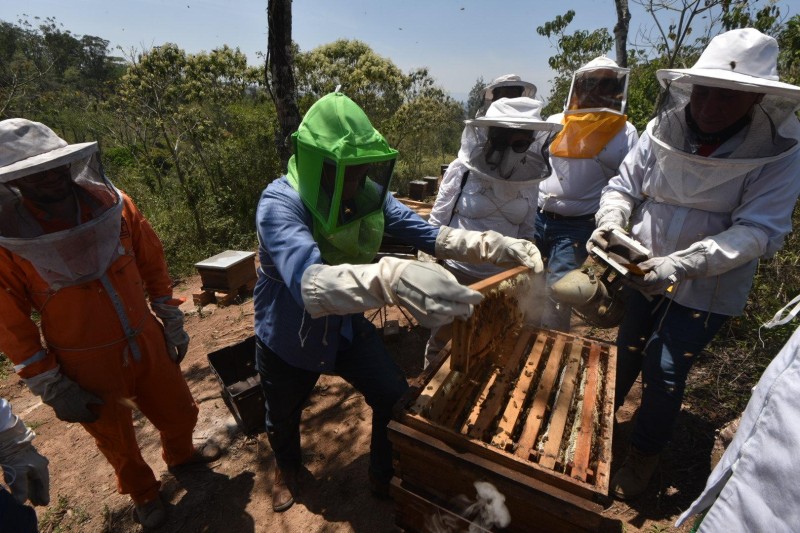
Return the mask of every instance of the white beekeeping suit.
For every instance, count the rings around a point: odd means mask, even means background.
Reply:
[[[800,461],[796,458],[800,447],[800,373],[800,326],[766,369],[755,387],[733,439],[719,462],[708,478],[704,491],[678,519],[676,527],[681,525],[693,515],[707,511],[697,531],[703,532],[723,531],[727,533],[764,531],[781,532],[797,531],[800,520]]]
[[[777,70],[778,41],[752,28],[732,30],[713,38],[692,68],[659,70],[656,75],[666,90],[664,102],[633,150],[604,189],[589,247],[607,248],[609,229],[627,231],[653,253],[651,258],[637,264],[642,273],[626,279],[632,289],[625,292],[626,313],[617,333],[618,356],[615,389],[618,408],[640,374],[642,379],[642,399],[631,434],[629,454],[610,481],[610,491],[620,498],[631,500],[645,491],[671,435],[681,408],[687,378],[696,359],[730,318],[743,313],[759,259],[775,254],[792,228],[792,212],[800,191],[800,124],[793,113],[800,103],[800,87],[779,82]]]
[[[533,224],[539,182],[550,173],[545,150],[552,132],[560,130],[561,126],[540,119],[541,102],[528,98],[515,98],[502,98],[491,105],[485,116],[467,121],[458,158],[449,165],[443,179],[429,219],[430,224],[477,231],[494,230],[506,236],[533,240]],[[445,263],[453,270],[481,279],[499,272],[500,268],[493,265],[468,264],[448,259]],[[508,143],[505,136],[527,131],[531,140]]]
[[[670,256],[669,262],[676,264],[675,287],[667,296],[687,307],[733,316],[740,314],[746,302],[758,258],[774,255],[791,229],[791,209],[800,188],[794,178],[800,170],[800,124],[793,113],[800,103],[800,87],[779,82],[774,61],[759,61],[759,49],[770,44],[758,30],[746,29],[729,32],[715,39],[691,69],[658,70],[658,78],[667,91],[664,105],[647,127],[637,147],[624,161],[618,174],[604,190],[597,218],[599,228],[630,220],[632,235],[658,258]],[[698,131],[689,110],[694,93],[717,88],[760,94],[752,112],[726,130],[708,136]],[[667,287],[655,286],[653,290],[661,292]],[[746,54],[738,52],[748,46]]]
[[[449,165],[442,182],[428,221],[435,226],[442,226],[442,232],[469,230],[480,232],[494,231],[506,237],[533,240],[538,183],[550,173],[546,149],[553,133],[561,130],[561,125],[544,121],[540,116],[542,102],[526,97],[502,98],[492,103],[485,116],[466,121],[458,158]],[[505,269],[494,265],[468,263],[452,258],[445,258],[445,266],[464,284],[469,284],[497,273]],[[444,345],[436,336],[437,331],[433,330],[426,351],[426,364],[432,360]]]
[[[562,302],[557,304],[552,295],[551,287],[570,272],[581,268],[587,259],[586,243],[594,228],[594,216],[598,209],[602,191],[610,178],[616,175],[620,164],[638,142],[638,133],[625,114],[629,69],[619,67],[615,61],[599,55],[574,73],[569,95],[563,112],[548,117],[548,121],[562,124],[563,128],[548,146],[553,173],[539,185],[538,210],[536,225],[536,242],[543,256],[547,258],[546,293],[547,297],[540,325],[548,329],[570,331],[571,307]]]

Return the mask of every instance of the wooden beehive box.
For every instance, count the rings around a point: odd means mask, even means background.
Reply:
[[[603,342],[525,325],[516,301],[526,275],[525,269],[516,269],[471,286],[486,296],[469,321],[454,325],[452,340],[399,404],[389,430],[395,457],[395,478],[392,485],[398,525],[407,530],[427,531],[433,516],[459,513],[454,502],[459,495],[475,497],[474,481],[489,481],[503,494],[512,519],[507,531],[590,531],[619,530],[619,522],[602,516],[599,500],[607,495],[610,470],[616,352],[615,347]]]
[[[255,261],[255,252],[228,250],[194,264],[200,276],[202,284],[202,290],[207,290],[229,292],[235,291],[242,287],[254,282],[256,278]]]

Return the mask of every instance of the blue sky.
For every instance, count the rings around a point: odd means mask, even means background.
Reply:
[[[503,2],[484,0],[293,0],[293,38],[304,51],[343,37],[367,42],[376,53],[390,59],[405,71],[418,67],[427,67],[437,82],[457,99],[463,99],[480,75],[487,81],[502,74],[515,73],[538,85],[540,98],[549,94],[549,81],[553,76],[546,61],[555,52],[549,41],[536,33],[536,27],[573,8],[577,13],[570,30],[605,27],[612,31],[616,16],[613,0],[507,0]],[[190,53],[210,50],[226,44],[247,54],[252,65],[260,62],[256,52],[266,52],[267,27],[266,0],[127,0],[114,2],[107,0],[29,0],[22,2],[3,0],[0,4],[0,19],[15,22],[24,14],[41,17],[52,16],[73,34],[99,36],[127,51],[173,42]],[[632,2],[631,39],[639,28],[651,26],[651,20]]]

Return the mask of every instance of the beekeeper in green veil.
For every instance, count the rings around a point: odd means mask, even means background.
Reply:
[[[318,100],[306,114],[294,138],[295,154],[290,160],[287,175],[272,182],[261,195],[256,216],[261,267],[254,295],[257,365],[267,406],[266,427],[276,461],[272,495],[273,508],[277,513],[290,508],[300,488],[297,482],[301,465],[300,428],[301,412],[321,373],[340,375],[362,393],[373,411],[369,480],[370,489],[378,496],[388,496],[388,485],[392,475],[391,447],[385,432],[392,408],[407,387],[403,373],[387,353],[373,325],[362,316],[364,311],[387,305],[403,305],[423,327],[441,326],[458,317],[468,317],[482,295],[458,284],[452,275],[437,264],[385,257],[372,264],[384,232],[437,257],[472,262],[488,262],[509,267],[522,264],[541,272],[538,250],[528,241],[505,237],[495,232],[476,232],[431,226],[388,193],[392,169],[397,155],[355,102],[337,91]]]
[[[362,110],[351,100],[340,93],[333,93],[323,98],[307,112],[298,131],[292,135],[296,152],[289,161],[287,178],[314,217],[313,235],[319,246],[324,260],[330,264],[353,263],[368,263],[373,259],[380,245],[384,228],[383,204],[394,165],[398,152],[390,147],[381,134],[375,130]]]

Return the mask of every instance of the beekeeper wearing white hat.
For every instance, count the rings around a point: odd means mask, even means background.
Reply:
[[[564,112],[550,116],[547,120],[564,126],[549,146],[550,160],[553,170],[552,174],[539,184],[538,209],[536,217],[536,243],[546,261],[546,291],[548,296],[540,325],[549,329],[569,331],[571,308],[564,304],[558,304],[549,297],[550,287],[569,272],[581,267],[587,258],[586,244],[595,227],[594,216],[598,209],[602,189],[617,172],[619,165],[638,142],[638,133],[625,114],[629,69],[619,67],[615,61],[600,55],[575,72]]]
[[[52,408],[57,418],[68,423],[81,423],[116,472],[118,492],[132,496],[134,518],[146,528],[160,526],[168,517],[159,492],[160,482],[141,455],[132,418],[133,404],[160,431],[163,459],[171,470],[187,464],[215,460],[222,452],[211,440],[195,447],[192,435],[199,411],[178,365],[188,350],[189,337],[185,330],[181,301],[174,298],[161,241],[131,199],[112,184],[103,171],[96,142],[69,144],[45,124],[15,117],[0,122],[0,349],[14,364],[14,370],[31,391]]]
[[[434,225],[481,232],[492,230],[508,237],[533,240],[538,183],[550,173],[546,149],[552,137],[562,126],[541,119],[541,102],[527,97],[502,98],[492,103],[485,116],[466,121],[458,157],[448,167],[443,177],[436,200],[429,216],[429,222]],[[492,264],[470,264],[448,258],[443,264],[464,284],[470,284],[504,270]],[[432,340],[426,351],[426,362],[435,356],[442,344]]]
[[[659,70],[657,76],[666,91],[664,102],[637,145],[604,190],[596,218],[597,227],[587,247],[604,246],[609,228],[624,228],[653,252],[653,258],[639,264],[645,274],[632,280],[626,303],[627,313],[618,331],[617,408],[621,405],[640,371],[643,383],[642,400],[632,434],[630,450],[625,462],[612,478],[611,490],[619,498],[633,498],[644,491],[658,463],[659,454],[666,445],[680,409],[687,375],[694,361],[730,317],[742,314],[759,258],[774,255],[792,228],[791,214],[800,190],[800,125],[794,113],[800,104],[800,87],[779,82],[777,71],[778,44],[774,39],[750,28],[730,31],[713,38],[693,68]]]
[[[524,97],[536,99],[537,87],[533,83],[522,80],[520,76],[515,74],[507,74],[498,77],[483,88],[482,92],[483,102],[476,114],[476,118],[484,116],[492,102],[499,100],[501,98],[513,98]]]

